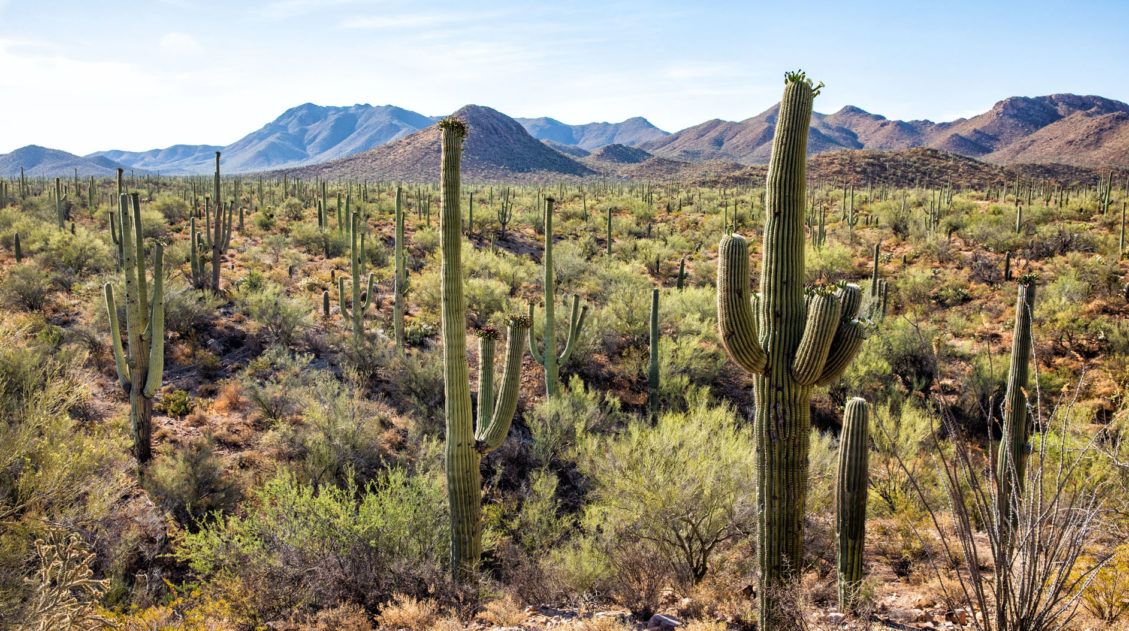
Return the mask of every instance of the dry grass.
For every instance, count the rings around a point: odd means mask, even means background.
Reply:
[[[431,600],[419,600],[413,597],[401,594],[393,597],[392,601],[383,608],[377,618],[380,628],[413,631],[430,631],[439,620],[439,613],[437,605]]]
[[[529,619],[529,614],[513,596],[507,593],[496,599],[486,603],[483,610],[475,617],[484,622],[503,627],[512,627],[524,624]]]

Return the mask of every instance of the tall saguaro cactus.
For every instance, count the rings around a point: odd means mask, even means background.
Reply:
[[[232,218],[231,207],[225,212],[221,194],[221,183],[220,164],[221,152],[215,151],[215,169],[213,183],[213,188],[215,212],[215,217],[211,227],[214,231],[211,237],[211,248],[212,252],[211,267],[211,288],[213,292],[220,292],[220,281],[221,259],[223,254],[229,246],[232,230]]]
[[[489,329],[480,335],[479,414],[476,431],[470,395],[465,326],[466,317],[461,258],[460,166],[462,143],[466,133],[465,123],[449,118],[438,123],[441,133],[441,324],[443,348],[446,432],[445,460],[451,524],[451,568],[456,578],[464,578],[475,571],[481,555],[481,491],[480,462],[481,454],[497,448],[508,433],[517,404],[522,358],[530,321],[523,317],[510,318],[508,328],[507,353],[501,386],[496,397],[493,388],[493,358],[496,333]]]
[[[653,420],[658,418],[660,377],[659,352],[660,335],[659,324],[659,288],[652,288],[650,322],[650,340],[648,374],[648,412]]]
[[[126,334],[129,347],[124,349],[112,284],[107,282],[104,287],[105,303],[111,331],[113,353],[120,384],[129,396],[131,429],[134,442],[134,455],[143,467],[151,458],[151,423],[154,396],[161,385],[164,361],[163,250],[159,243],[154,246],[154,264],[152,278],[152,298],[148,296],[149,288],[146,278],[144,245],[142,236],[139,194],[120,195],[119,222],[121,229],[126,310]]]
[[[406,263],[404,251],[404,220],[402,202],[402,188],[398,185],[396,189],[396,199],[395,203],[394,270],[393,291],[394,295],[393,314],[393,325],[395,342],[397,351],[403,353],[405,341],[404,320],[404,295],[406,280]]]
[[[833,291],[821,287],[804,296],[804,222],[806,145],[813,101],[821,86],[813,86],[802,72],[787,74],[773,142],[766,186],[766,204],[760,298],[750,301],[748,244],[739,234],[721,238],[718,269],[718,314],[720,338],[730,357],[753,375],[756,406],[754,428],[756,445],[760,629],[786,628],[788,614],[778,610],[777,594],[800,567],[803,549],[803,518],[807,487],[811,388],[830,383],[841,375],[856,354],[865,336],[867,322],[857,319],[862,293],[857,285],[844,285]]]
[[[866,401],[857,397],[849,400],[845,408],[839,448],[838,471],[835,500],[838,546],[838,590],[840,607],[844,610],[853,610],[858,598],[862,578],[868,479],[869,438],[868,433],[868,413]]]
[[[361,288],[361,278],[364,266],[363,255],[363,246],[358,246],[358,236],[361,226],[361,213],[354,213],[351,218],[350,237],[351,303],[351,309],[346,306],[344,282],[344,278],[338,278],[339,304],[342,316],[350,318],[354,349],[360,349],[363,341],[363,332],[364,314],[370,304],[375,304],[374,295],[374,281],[373,274],[369,273],[366,293],[362,297]]]
[[[544,298],[543,351],[538,351],[534,335],[530,333],[529,350],[535,361],[543,366],[545,383],[546,397],[555,397],[559,392],[559,367],[569,360],[583,326],[587,312],[587,306],[580,307],[579,296],[573,295],[568,332],[564,348],[558,353],[556,347],[554,306],[555,300],[555,273],[553,261],[553,214],[554,198],[545,197],[544,222],[543,286]],[[529,320],[534,321],[534,304],[529,302]]]

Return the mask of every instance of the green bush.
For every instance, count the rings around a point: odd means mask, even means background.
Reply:
[[[309,323],[311,308],[307,303],[290,297],[283,288],[273,283],[268,283],[259,291],[249,290],[244,292],[239,299],[240,306],[248,316],[265,335],[266,340],[270,343],[291,347]]]
[[[654,426],[642,420],[631,423],[623,433],[610,437],[586,433],[578,445],[578,465],[593,485],[583,519],[590,532],[599,531],[608,550],[641,546],[643,557],[657,559],[674,571],[671,577],[686,586],[698,582],[709,572],[711,555],[719,551],[722,544],[731,545],[751,530],[754,519],[752,498],[755,494],[753,446],[749,432],[739,426],[731,408],[696,402],[686,414],[663,414]]]
[[[525,418],[533,439],[532,450],[535,458],[545,466],[559,458],[570,459],[579,438],[591,432],[608,430],[621,419],[620,400],[609,393],[602,394],[594,388],[588,388],[579,377],[575,376],[569,381],[568,388],[558,396],[542,400]]]
[[[238,497],[237,487],[225,477],[223,466],[209,440],[197,439],[167,454],[162,454],[156,458],[143,479],[145,487],[161,507],[173,515],[180,524],[194,530],[201,519],[214,515],[218,512],[227,513],[234,507]]]
[[[198,532],[187,535],[175,553],[200,581],[220,576],[237,576],[249,605],[260,619],[275,619],[300,608],[322,609],[337,605],[342,600],[355,600],[372,610],[395,594],[442,598],[447,579],[443,566],[447,559],[449,527],[443,477],[433,473],[411,475],[395,468],[362,489],[350,481],[343,487],[306,485],[285,472],[253,492],[245,516],[217,516]]]
[[[195,407],[194,401],[186,391],[177,389],[163,395],[157,403],[156,407],[158,411],[169,416],[180,418],[187,416]]]
[[[151,208],[162,215],[167,222],[174,223],[186,221],[190,218],[192,211],[191,205],[181,197],[170,194],[159,194],[150,205]]]
[[[19,265],[11,269],[6,277],[0,283],[0,301],[9,308],[27,311],[36,311],[44,308],[52,290],[51,284],[45,277],[43,272],[31,265]]]
[[[210,291],[202,291],[194,289],[183,282],[170,280],[166,283],[164,308],[166,329],[179,335],[185,337],[208,326],[217,316],[222,300]]]
[[[318,228],[316,224],[307,222],[299,224],[291,229],[290,236],[290,243],[311,255],[325,256],[330,259],[342,256],[346,253],[348,246],[345,238],[334,229],[325,230]]]

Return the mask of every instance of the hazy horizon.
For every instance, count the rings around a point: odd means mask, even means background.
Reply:
[[[1129,6],[1109,1],[1076,2],[1067,7],[1045,3],[974,3],[962,0],[941,6],[909,7],[887,0],[853,7],[823,2],[765,4],[755,8],[722,1],[707,9],[624,1],[546,7],[514,2],[490,3],[479,9],[445,2],[424,4],[391,0],[262,0],[237,6],[201,0],[162,0],[140,9],[131,2],[113,2],[94,8],[71,0],[55,3],[56,11],[25,0],[0,0],[0,89],[8,96],[0,126],[0,154],[32,143],[80,154],[112,149],[139,151],[179,144],[229,144],[303,102],[339,106],[363,103],[395,105],[427,115],[442,115],[474,102],[516,117],[548,116],[570,124],[643,117],[671,133],[710,119],[741,120],[762,112],[777,101],[784,70],[800,68],[827,84],[815,110],[829,114],[848,104],[891,118],[945,121],[980,113],[1002,98],[1071,92],[1129,101],[1129,69],[1112,61],[1129,57],[1129,46],[1117,27],[1129,18]]]

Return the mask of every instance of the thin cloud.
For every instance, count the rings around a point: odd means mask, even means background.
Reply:
[[[175,55],[193,55],[202,52],[202,47],[198,41],[190,35],[183,33],[175,32],[171,32],[164,35],[159,42],[159,47],[163,52]]]

